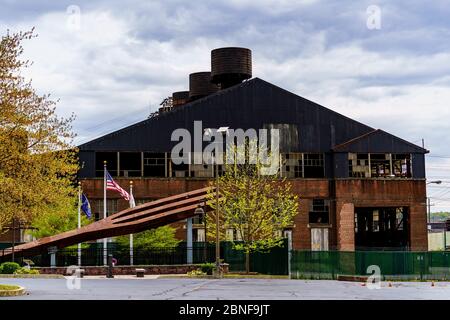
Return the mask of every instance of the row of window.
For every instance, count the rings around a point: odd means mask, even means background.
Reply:
[[[111,175],[123,177],[188,177],[209,178],[215,176],[215,166],[206,164],[190,164],[184,164],[176,165],[171,161],[169,153],[130,152],[96,152],[96,177],[102,177],[104,161],[107,161],[107,168]],[[349,153],[348,157],[349,169],[349,177],[356,178],[412,178],[412,162],[410,154],[377,154],[365,153],[361,154]],[[288,178],[325,178],[325,156],[321,153],[288,153],[281,154],[279,167],[280,176]],[[223,166],[219,164],[218,169],[220,175],[223,171]]]
[[[356,178],[374,178],[383,177],[412,178],[412,163],[410,154],[371,154],[369,153],[361,154],[349,153],[349,176]]]
[[[207,178],[215,176],[215,166],[206,164],[195,164],[193,160],[191,164],[175,164],[171,161],[169,153],[131,152],[96,152],[96,177],[102,177],[104,170],[104,161],[107,161],[107,168],[110,174],[114,176],[127,177],[190,177]],[[288,154],[282,154],[280,160],[280,176],[291,178],[321,178],[325,177],[325,165],[324,154],[300,153],[292,153]],[[218,171],[220,175],[223,172],[224,166],[218,165]]]

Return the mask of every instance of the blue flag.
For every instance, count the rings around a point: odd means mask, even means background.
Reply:
[[[82,195],[81,204],[81,208],[84,213],[85,213],[88,218],[89,220],[92,216],[91,209],[89,202],[87,198],[83,193]]]

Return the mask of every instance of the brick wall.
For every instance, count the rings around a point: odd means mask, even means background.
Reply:
[[[140,268],[144,269],[146,275],[155,275],[178,274],[186,274],[191,271],[198,269],[200,265],[165,265],[143,266],[115,266],[113,269],[113,275],[135,275],[136,268]],[[89,266],[81,268],[85,270],[85,275],[92,276],[107,275],[108,271],[108,267],[100,266]],[[57,267],[53,268],[47,267],[40,268],[33,268],[39,270],[40,274],[51,274],[68,275],[68,267]],[[222,265],[224,273],[229,273],[229,264],[224,264]]]
[[[337,213],[336,212],[337,234],[337,249],[343,251],[355,251],[355,244],[354,221],[354,207],[353,203],[346,203],[338,202],[336,207]]]
[[[300,197],[299,212],[294,220],[293,239],[293,249],[309,250],[311,246],[310,231],[308,224],[308,215],[311,198],[331,198],[330,187],[334,188],[335,198],[331,205],[330,220],[332,227],[330,231],[330,248],[338,247],[342,250],[354,250],[354,207],[404,206],[410,208],[410,240],[412,249],[427,249],[426,212],[425,204],[426,200],[426,185],[424,180],[380,180],[370,179],[364,180],[352,179],[331,181],[326,179],[291,179],[292,189]],[[135,178],[134,183],[134,195],[136,199],[157,199],[193,190],[207,186],[209,180],[196,178]],[[90,199],[103,199],[103,179],[87,179],[82,181],[83,189]],[[176,233],[177,239],[186,240],[186,232],[183,221],[171,225],[177,229]],[[124,200],[115,192],[108,192],[108,198],[118,199],[118,210],[128,208],[128,202]],[[121,178],[116,180],[123,188],[128,189],[130,179]]]

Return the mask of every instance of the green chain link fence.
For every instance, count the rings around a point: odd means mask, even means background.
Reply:
[[[324,252],[304,251],[292,251],[291,264],[291,278],[296,279],[331,279],[336,280],[339,275],[348,276],[369,276],[373,273],[367,271],[370,266],[376,266],[380,268],[381,276],[383,280],[450,280],[450,252],[410,252],[404,251],[400,252],[384,251],[359,251],[353,252],[331,251]]]

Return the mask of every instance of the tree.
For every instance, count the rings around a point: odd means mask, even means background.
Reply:
[[[23,50],[21,43],[35,37],[32,31],[11,34],[8,30],[6,35],[1,37],[0,46],[0,209],[0,229],[11,223],[13,218],[26,223],[33,222],[49,213],[64,212],[77,214],[74,204],[77,194],[75,179],[78,168],[77,150],[71,146],[74,137],[71,126],[74,117],[60,118],[55,113],[56,102],[50,99],[50,95],[40,95],[34,90],[30,81],[26,81],[21,75],[24,69],[29,68],[30,62],[19,60]]]
[[[293,217],[298,213],[298,197],[291,190],[291,184],[275,175],[261,175],[264,165],[259,159],[255,164],[249,164],[247,160],[246,164],[226,164],[224,174],[218,178],[219,194],[219,236],[221,240],[227,239],[226,232],[232,229],[243,242],[238,242],[231,238],[234,249],[243,251],[246,255],[246,273],[250,272],[250,252],[264,251],[282,244],[282,230],[293,225]],[[211,191],[208,195],[208,204],[213,211],[207,213],[208,237],[216,239],[216,209],[217,205],[215,192]],[[210,186],[215,186],[217,182],[211,182]]]
[[[172,248],[177,246],[180,241],[175,238],[176,229],[172,227],[168,226],[163,226],[156,229],[152,229],[141,232],[134,235],[134,248],[145,250],[146,249],[159,249]],[[121,246],[125,247],[129,246],[129,236],[121,236],[116,238],[116,240]]]
[[[32,236],[39,239],[44,237],[51,236],[68,231],[76,229],[78,226],[78,215],[76,211],[72,210],[67,211],[53,210],[50,208],[34,220],[32,224],[35,229],[29,232]],[[91,221],[81,212],[81,225],[83,226],[89,224]],[[74,203],[74,207],[78,204]]]

